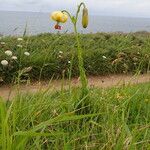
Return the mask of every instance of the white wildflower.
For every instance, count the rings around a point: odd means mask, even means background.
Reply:
[[[3,66],[7,66],[8,65],[8,61],[6,60],[2,60],[1,63]]]
[[[17,47],[22,48],[23,46],[18,44]]]
[[[23,41],[23,38],[17,38],[18,41]]]
[[[30,56],[30,53],[28,52],[24,52],[24,55],[29,56]]]
[[[62,58],[61,54],[60,56],[59,54],[58,58]]]
[[[63,52],[61,51],[59,51],[59,54],[63,54]]]
[[[16,60],[18,59],[17,56],[12,56],[11,59]]]
[[[4,52],[6,53],[5,54],[8,56],[12,56],[12,51],[8,50]]]
[[[1,42],[1,45],[5,45],[5,42]]]
[[[105,59],[108,58],[106,56],[102,56],[104,60]]]
[[[68,61],[68,64],[71,64],[71,61]]]

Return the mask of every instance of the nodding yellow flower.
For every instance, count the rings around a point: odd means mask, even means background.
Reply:
[[[64,13],[60,11],[56,11],[51,14],[51,18],[55,21],[59,23],[60,21],[60,23],[64,23],[68,20],[68,16]]]

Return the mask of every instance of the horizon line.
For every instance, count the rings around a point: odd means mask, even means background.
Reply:
[[[150,17],[146,16],[148,17],[144,16],[140,16],[130,15],[113,15],[101,13],[102,14],[95,13],[91,13],[90,17],[91,16],[95,16],[108,17],[115,17],[130,18],[135,18],[146,19],[150,19]],[[23,13],[50,13],[50,11],[34,11],[26,10],[28,11],[23,10],[19,11],[21,10],[0,10],[2,12],[16,12],[20,13],[18,12]]]

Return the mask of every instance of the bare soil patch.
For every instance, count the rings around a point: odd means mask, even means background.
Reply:
[[[60,90],[62,87],[63,84],[63,88],[67,89],[69,86],[69,81],[67,80],[61,81],[63,80],[54,80],[50,82],[37,82],[29,84],[23,85],[18,86],[20,87],[14,86],[12,87],[8,86],[4,86],[0,87],[0,97],[1,97],[6,100],[11,99],[17,94],[17,92],[25,93],[29,92],[34,93],[40,90],[44,90],[49,88],[51,90]],[[92,76],[88,77],[89,85],[89,87],[106,88],[124,85],[132,84],[136,84],[150,82],[150,74],[144,74],[142,75],[135,76],[127,75],[120,75],[102,76]],[[75,78],[71,80],[71,86],[80,86],[79,81],[79,79]]]

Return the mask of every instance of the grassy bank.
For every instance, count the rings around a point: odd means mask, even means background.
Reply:
[[[77,114],[76,106],[81,100],[79,97],[80,89],[75,88],[70,91],[62,91],[55,93],[49,91],[41,92],[35,94],[19,95],[10,103],[6,103],[0,100],[0,149],[9,149],[7,150],[16,149],[49,149],[53,150],[64,149],[64,150],[81,149],[85,150],[90,149],[94,150],[98,149],[117,150],[125,149],[140,150],[142,149],[147,150],[150,148],[149,142],[150,142],[150,83],[133,86],[122,87],[118,89],[114,88],[102,90],[98,89],[91,89],[89,95],[90,102],[87,106],[88,113],[84,115]]]
[[[23,41],[17,41],[17,38],[13,37],[5,37],[0,40],[0,60],[7,58],[4,53],[5,50],[11,50],[14,54],[18,56],[19,62],[13,63],[13,67],[8,68],[4,68],[0,65],[0,77],[3,82],[9,82],[18,75],[18,71],[26,67],[32,67],[32,70],[24,75],[23,80],[29,77],[32,79],[45,79],[53,77],[62,77],[62,75],[69,76],[70,69],[72,72],[72,76],[78,76],[79,72],[78,69],[77,52],[76,47],[75,38],[73,34],[42,34],[37,36],[25,37]],[[149,71],[150,61],[150,33],[139,33],[129,34],[109,33],[102,33],[81,35],[82,47],[83,48],[84,64],[86,71],[87,75],[101,75],[127,73],[135,73],[139,72],[143,73]],[[31,55],[27,58],[21,54],[25,51],[29,51]]]

